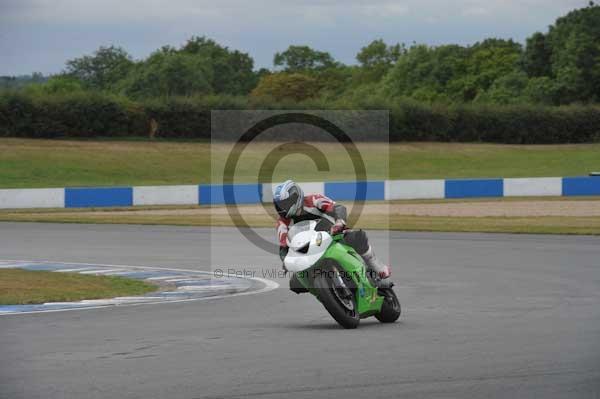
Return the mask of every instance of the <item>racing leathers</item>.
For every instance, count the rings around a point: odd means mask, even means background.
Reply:
[[[346,207],[340,204],[336,204],[333,200],[321,194],[312,194],[304,196],[302,209],[290,218],[280,216],[277,221],[276,225],[280,249],[279,252],[282,261],[288,253],[287,238],[288,229],[291,224],[307,220],[314,220],[319,219],[329,221],[328,228],[333,228],[337,232],[342,231],[346,224],[347,212]],[[390,268],[378,260],[369,244],[367,234],[362,230],[348,230],[344,232],[344,243],[352,247],[364,260],[369,270],[375,272],[382,281],[386,279],[390,276]]]

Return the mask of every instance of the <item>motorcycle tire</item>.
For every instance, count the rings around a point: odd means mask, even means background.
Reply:
[[[396,321],[400,317],[401,313],[401,306],[399,301],[395,293],[392,288],[380,288],[377,293],[384,298],[383,304],[379,313],[374,316],[382,323],[392,323]]]
[[[314,279],[314,285],[318,290],[319,299],[332,317],[345,329],[353,329],[357,328],[360,322],[360,316],[357,310],[356,301],[354,295],[351,299],[354,310],[349,310],[341,301],[335,293],[332,278],[322,274]]]

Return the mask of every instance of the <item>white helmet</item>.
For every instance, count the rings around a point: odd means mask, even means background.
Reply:
[[[298,210],[302,209],[304,196],[303,191],[300,186],[291,180],[287,180],[275,188],[273,192],[273,202],[278,214],[282,217],[289,218],[297,214]]]

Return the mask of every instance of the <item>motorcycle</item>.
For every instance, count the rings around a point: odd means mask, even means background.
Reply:
[[[344,233],[331,235],[322,228],[322,222],[315,220],[306,220],[293,225],[288,232],[287,242],[289,250],[284,260],[284,268],[291,273],[290,287],[295,293],[309,292],[318,299],[333,318],[344,328],[351,329],[358,327],[360,319],[373,316],[383,323],[393,323],[401,316],[401,307],[397,297],[392,288],[377,288],[377,277],[368,273],[364,260],[353,248],[343,243]]]

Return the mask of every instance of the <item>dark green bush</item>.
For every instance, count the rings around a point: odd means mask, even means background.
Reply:
[[[6,93],[0,97],[0,136],[53,138],[61,137],[133,136],[147,135],[148,130],[148,119],[144,109],[140,105],[118,97],[86,92],[73,92],[73,93],[53,95],[28,95],[20,93]]]
[[[194,138],[209,139],[211,130],[211,110],[243,109],[272,109],[389,110],[390,141],[429,141],[490,142],[524,144],[600,142],[600,107],[591,105],[575,105],[560,107],[525,105],[504,106],[485,104],[455,105],[429,105],[406,99],[389,99],[373,97],[353,100],[344,99],[332,102],[317,99],[299,103],[274,101],[267,99],[249,99],[245,97],[221,96],[158,99],[144,102],[136,102],[110,95],[80,91],[62,94],[25,93],[7,92],[0,94],[0,136],[23,137],[46,137],[148,136],[152,119],[157,123],[156,136],[167,138]],[[281,139],[293,139],[298,137],[279,135]],[[369,139],[366,131],[364,139]]]

